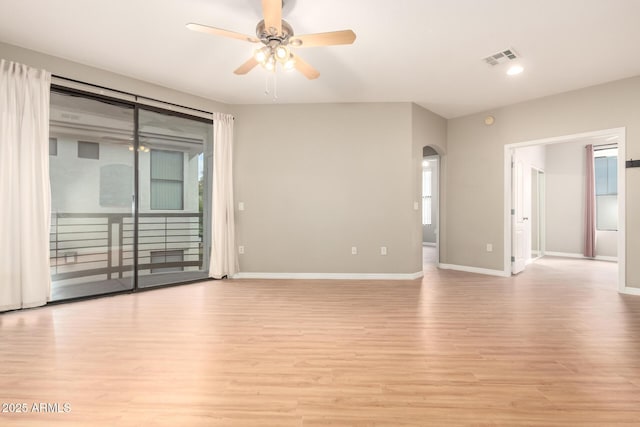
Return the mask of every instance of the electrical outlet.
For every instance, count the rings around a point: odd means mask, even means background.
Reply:
[[[352,246],[351,250],[351,254],[353,255],[357,255],[358,251],[356,246]]]
[[[245,247],[243,246],[239,246],[238,249],[238,253],[240,254],[244,254],[245,252]]]
[[[383,256],[387,255],[387,247],[385,246],[381,246],[380,249],[380,255],[384,255]]]
[[[491,243],[487,243],[489,244],[486,244],[486,250],[487,252],[491,252],[493,251],[493,247]]]

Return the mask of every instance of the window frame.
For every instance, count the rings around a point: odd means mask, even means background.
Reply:
[[[150,161],[149,174],[150,179],[149,198],[150,198],[149,209],[154,211],[171,210],[184,210],[184,192],[185,188],[184,163],[184,153],[180,151],[157,149],[151,149],[149,163]],[[160,152],[169,153],[180,155],[180,180],[175,179],[155,178],[153,176],[154,167],[153,166],[154,153]],[[153,186],[155,182],[176,183],[180,183],[180,207],[172,208],[174,207],[154,207]]]
[[[594,193],[596,217],[595,218],[595,226],[597,231],[618,231],[619,226],[617,214],[614,218],[615,226],[609,227],[602,225],[600,222],[601,215],[599,215],[600,210],[599,208],[605,198],[611,198],[615,195],[615,205],[617,208],[618,202],[618,184],[617,180],[618,156],[618,147],[610,148],[594,149]],[[612,175],[608,168],[613,164],[615,168],[614,172],[615,180],[615,188],[612,190],[609,179]],[[606,169],[604,175],[598,173],[598,169],[602,167],[598,165],[597,159],[604,159],[608,160],[604,164]],[[603,192],[599,190],[599,176],[603,176],[606,180],[606,191]],[[608,151],[609,153],[602,155],[598,155],[599,150],[601,152]],[[615,155],[608,154],[615,151]]]

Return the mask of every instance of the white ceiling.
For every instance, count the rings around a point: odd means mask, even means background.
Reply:
[[[320,79],[309,81],[298,73],[278,73],[278,103],[370,102],[415,102],[448,119],[522,101],[640,74],[640,56],[636,48],[640,39],[640,0],[286,0],[283,15],[297,34],[353,29],[358,37],[353,45],[298,49],[297,54],[320,70]],[[273,98],[264,94],[266,72],[258,67],[245,76],[236,76],[232,71],[252,55],[253,44],[194,32],[185,29],[185,23],[196,22],[252,35],[262,12],[259,0],[0,0],[0,41],[32,49],[226,103],[237,104],[273,103]],[[481,58],[512,46],[520,55],[525,72],[517,76],[507,76],[505,66],[489,67]]]

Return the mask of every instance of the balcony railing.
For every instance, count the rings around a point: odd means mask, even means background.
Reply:
[[[80,283],[92,280],[108,280],[132,276],[134,261],[134,218],[129,214],[107,213],[54,213],[52,217],[50,239],[50,260],[52,281],[64,284]],[[202,213],[140,213],[139,218],[138,243],[138,274],[150,274],[159,272],[200,270],[203,264]]]

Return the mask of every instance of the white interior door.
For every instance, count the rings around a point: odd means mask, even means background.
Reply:
[[[526,201],[530,201],[530,183],[525,177],[529,174],[525,174],[523,162],[514,155],[512,163],[512,208],[511,212],[512,226],[512,274],[516,274],[524,270],[528,258],[530,258],[530,236],[529,219],[527,211]]]

